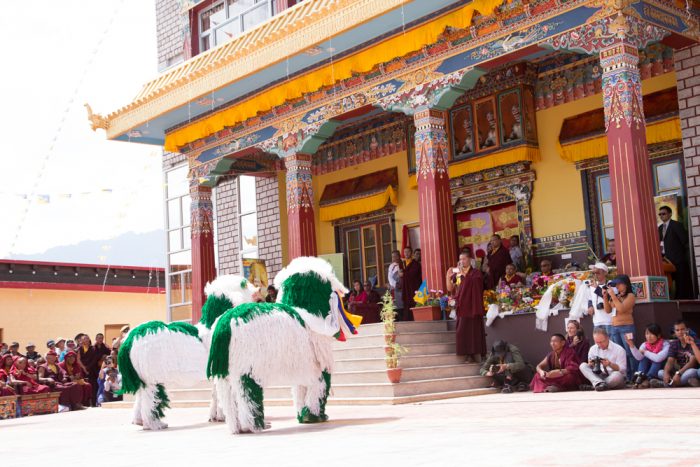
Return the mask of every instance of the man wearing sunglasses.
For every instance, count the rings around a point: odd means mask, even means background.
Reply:
[[[663,256],[667,258],[675,267],[677,271],[671,274],[676,285],[675,294],[675,299],[689,299],[693,298],[692,285],[688,263],[688,236],[683,226],[678,222],[672,219],[672,209],[667,206],[661,206],[658,212],[661,223],[658,228],[660,242]]]

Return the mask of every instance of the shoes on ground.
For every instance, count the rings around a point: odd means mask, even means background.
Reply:
[[[583,384],[579,385],[579,390],[582,391],[591,391],[593,390],[593,386],[589,384]]]
[[[558,392],[560,392],[560,388],[556,386],[548,386],[545,390],[545,392],[553,393]]]
[[[501,393],[506,394],[514,393],[512,388],[511,385],[506,384],[501,391]]]
[[[658,379],[652,379],[649,383],[650,387],[653,388],[663,388],[664,386],[664,382]]]
[[[595,386],[595,391],[599,392],[606,391],[609,389],[608,385],[605,383],[600,383]]]
[[[526,392],[529,390],[529,386],[523,382],[521,382],[517,384],[516,388],[517,392]]]

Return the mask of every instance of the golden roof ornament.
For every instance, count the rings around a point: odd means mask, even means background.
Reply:
[[[92,130],[95,131],[99,128],[106,130],[109,128],[109,121],[103,116],[101,114],[93,113],[91,106],[87,103],[83,104],[86,108],[88,115],[88,120],[90,121]]]

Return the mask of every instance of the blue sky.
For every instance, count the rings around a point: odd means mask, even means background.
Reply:
[[[149,232],[163,227],[161,151],[158,147],[106,141],[104,131],[91,132],[83,103],[89,102],[94,111],[106,114],[129,102],[142,85],[157,74],[155,7],[151,0],[72,0],[57,2],[40,0],[22,6],[22,21],[15,15],[0,15],[0,38],[6,46],[0,83],[3,87],[0,126],[2,130],[0,208],[3,227],[0,231],[0,258],[15,254],[36,254],[58,245],[74,244],[84,240],[106,240],[127,232]],[[108,257],[95,262],[111,262]]]

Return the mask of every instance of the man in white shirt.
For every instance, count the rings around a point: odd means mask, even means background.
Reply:
[[[587,363],[581,363],[580,370],[584,377],[590,381],[594,390],[598,391],[604,391],[610,389],[620,389],[625,387],[626,359],[626,353],[623,347],[611,341],[606,330],[601,327],[596,327],[593,332],[593,337],[595,344],[589,350]],[[595,373],[599,366],[600,373]],[[596,361],[598,357],[600,360],[598,365]],[[582,388],[580,389],[591,389],[590,387]]]
[[[588,314],[592,316],[594,327],[603,327],[609,335],[612,329],[612,315],[604,310],[602,293],[602,288],[607,282],[607,276],[609,269],[606,263],[598,262],[590,268],[593,270],[595,278],[591,283],[589,289],[588,310]]]
[[[388,277],[389,286],[394,298],[394,305],[397,310],[403,310],[402,283],[401,276],[403,265],[398,249],[392,252],[392,262],[389,266],[387,275]]]

